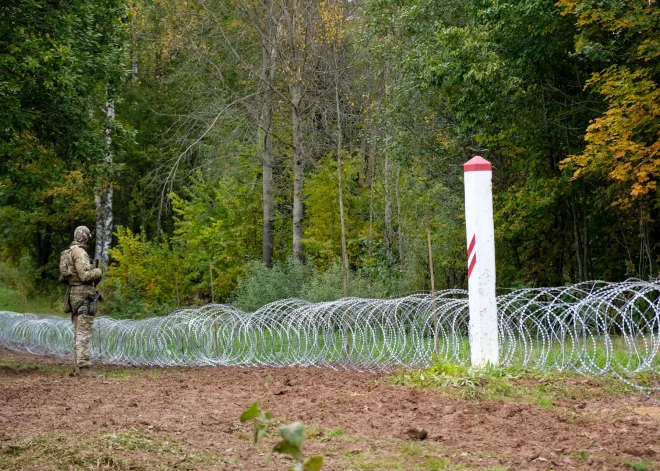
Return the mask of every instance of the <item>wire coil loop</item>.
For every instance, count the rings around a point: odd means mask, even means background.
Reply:
[[[348,298],[332,302],[313,303],[295,299],[277,301],[249,314],[227,305],[208,305],[200,308],[179,310],[167,316],[136,320],[118,320],[108,317],[97,317],[92,342],[92,355],[98,361],[122,365],[173,366],[228,365],[252,366],[257,365],[283,366],[296,365],[364,370],[390,370],[399,366],[422,367],[431,365],[435,353],[440,359],[463,364],[469,362],[468,322],[469,317],[467,292],[463,290],[437,291],[434,301],[429,293],[388,300]],[[528,367],[548,371],[569,371],[585,374],[613,374],[624,380],[642,372],[660,373],[660,284],[632,279],[621,283],[587,282],[565,287],[519,289],[498,297],[498,312],[501,364]],[[0,311],[0,345],[8,349],[67,358],[72,358],[73,333],[70,319]]]

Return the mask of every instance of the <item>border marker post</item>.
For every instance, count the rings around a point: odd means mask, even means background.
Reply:
[[[492,165],[480,156],[476,156],[464,164],[465,207],[468,267],[469,321],[469,337],[472,366],[479,368],[484,367],[488,363],[498,365],[499,354],[496,294],[495,252],[492,189]]]

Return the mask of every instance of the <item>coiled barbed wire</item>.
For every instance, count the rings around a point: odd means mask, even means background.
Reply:
[[[294,299],[277,301],[248,314],[232,306],[215,304],[193,309],[181,309],[167,316],[136,320],[118,320],[108,317],[97,317],[92,342],[92,357],[110,364],[161,366],[237,365],[245,366],[264,365],[278,366],[297,365],[366,370],[389,370],[397,366],[422,367],[430,365],[435,357],[465,365],[469,361],[468,320],[468,298],[465,290],[444,290],[431,294],[418,294],[390,300],[353,298],[317,303]],[[629,280],[619,283],[587,282],[565,287],[521,289],[497,297],[501,364],[600,375],[610,373],[629,376],[644,372],[660,373],[660,284],[639,280]],[[72,357],[73,333],[70,319],[0,311],[0,345],[9,349],[68,358]]]

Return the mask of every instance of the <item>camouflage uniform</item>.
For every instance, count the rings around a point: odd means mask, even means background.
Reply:
[[[74,355],[76,370],[82,369],[87,370],[91,367],[90,354],[90,342],[92,337],[94,316],[89,314],[89,302],[88,295],[96,293],[93,282],[102,278],[102,271],[98,268],[92,268],[89,256],[86,251],[86,243],[91,235],[89,229],[83,226],[79,226],[74,233],[74,241],[71,246],[71,257],[76,273],[67,277],[69,285],[69,299],[72,309],[72,320],[74,327]]]

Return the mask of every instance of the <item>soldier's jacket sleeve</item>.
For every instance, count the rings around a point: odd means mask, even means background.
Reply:
[[[74,248],[71,253],[77,274],[81,282],[86,283],[102,278],[102,272],[100,268],[92,268],[91,265],[90,259],[86,251],[82,248]]]

